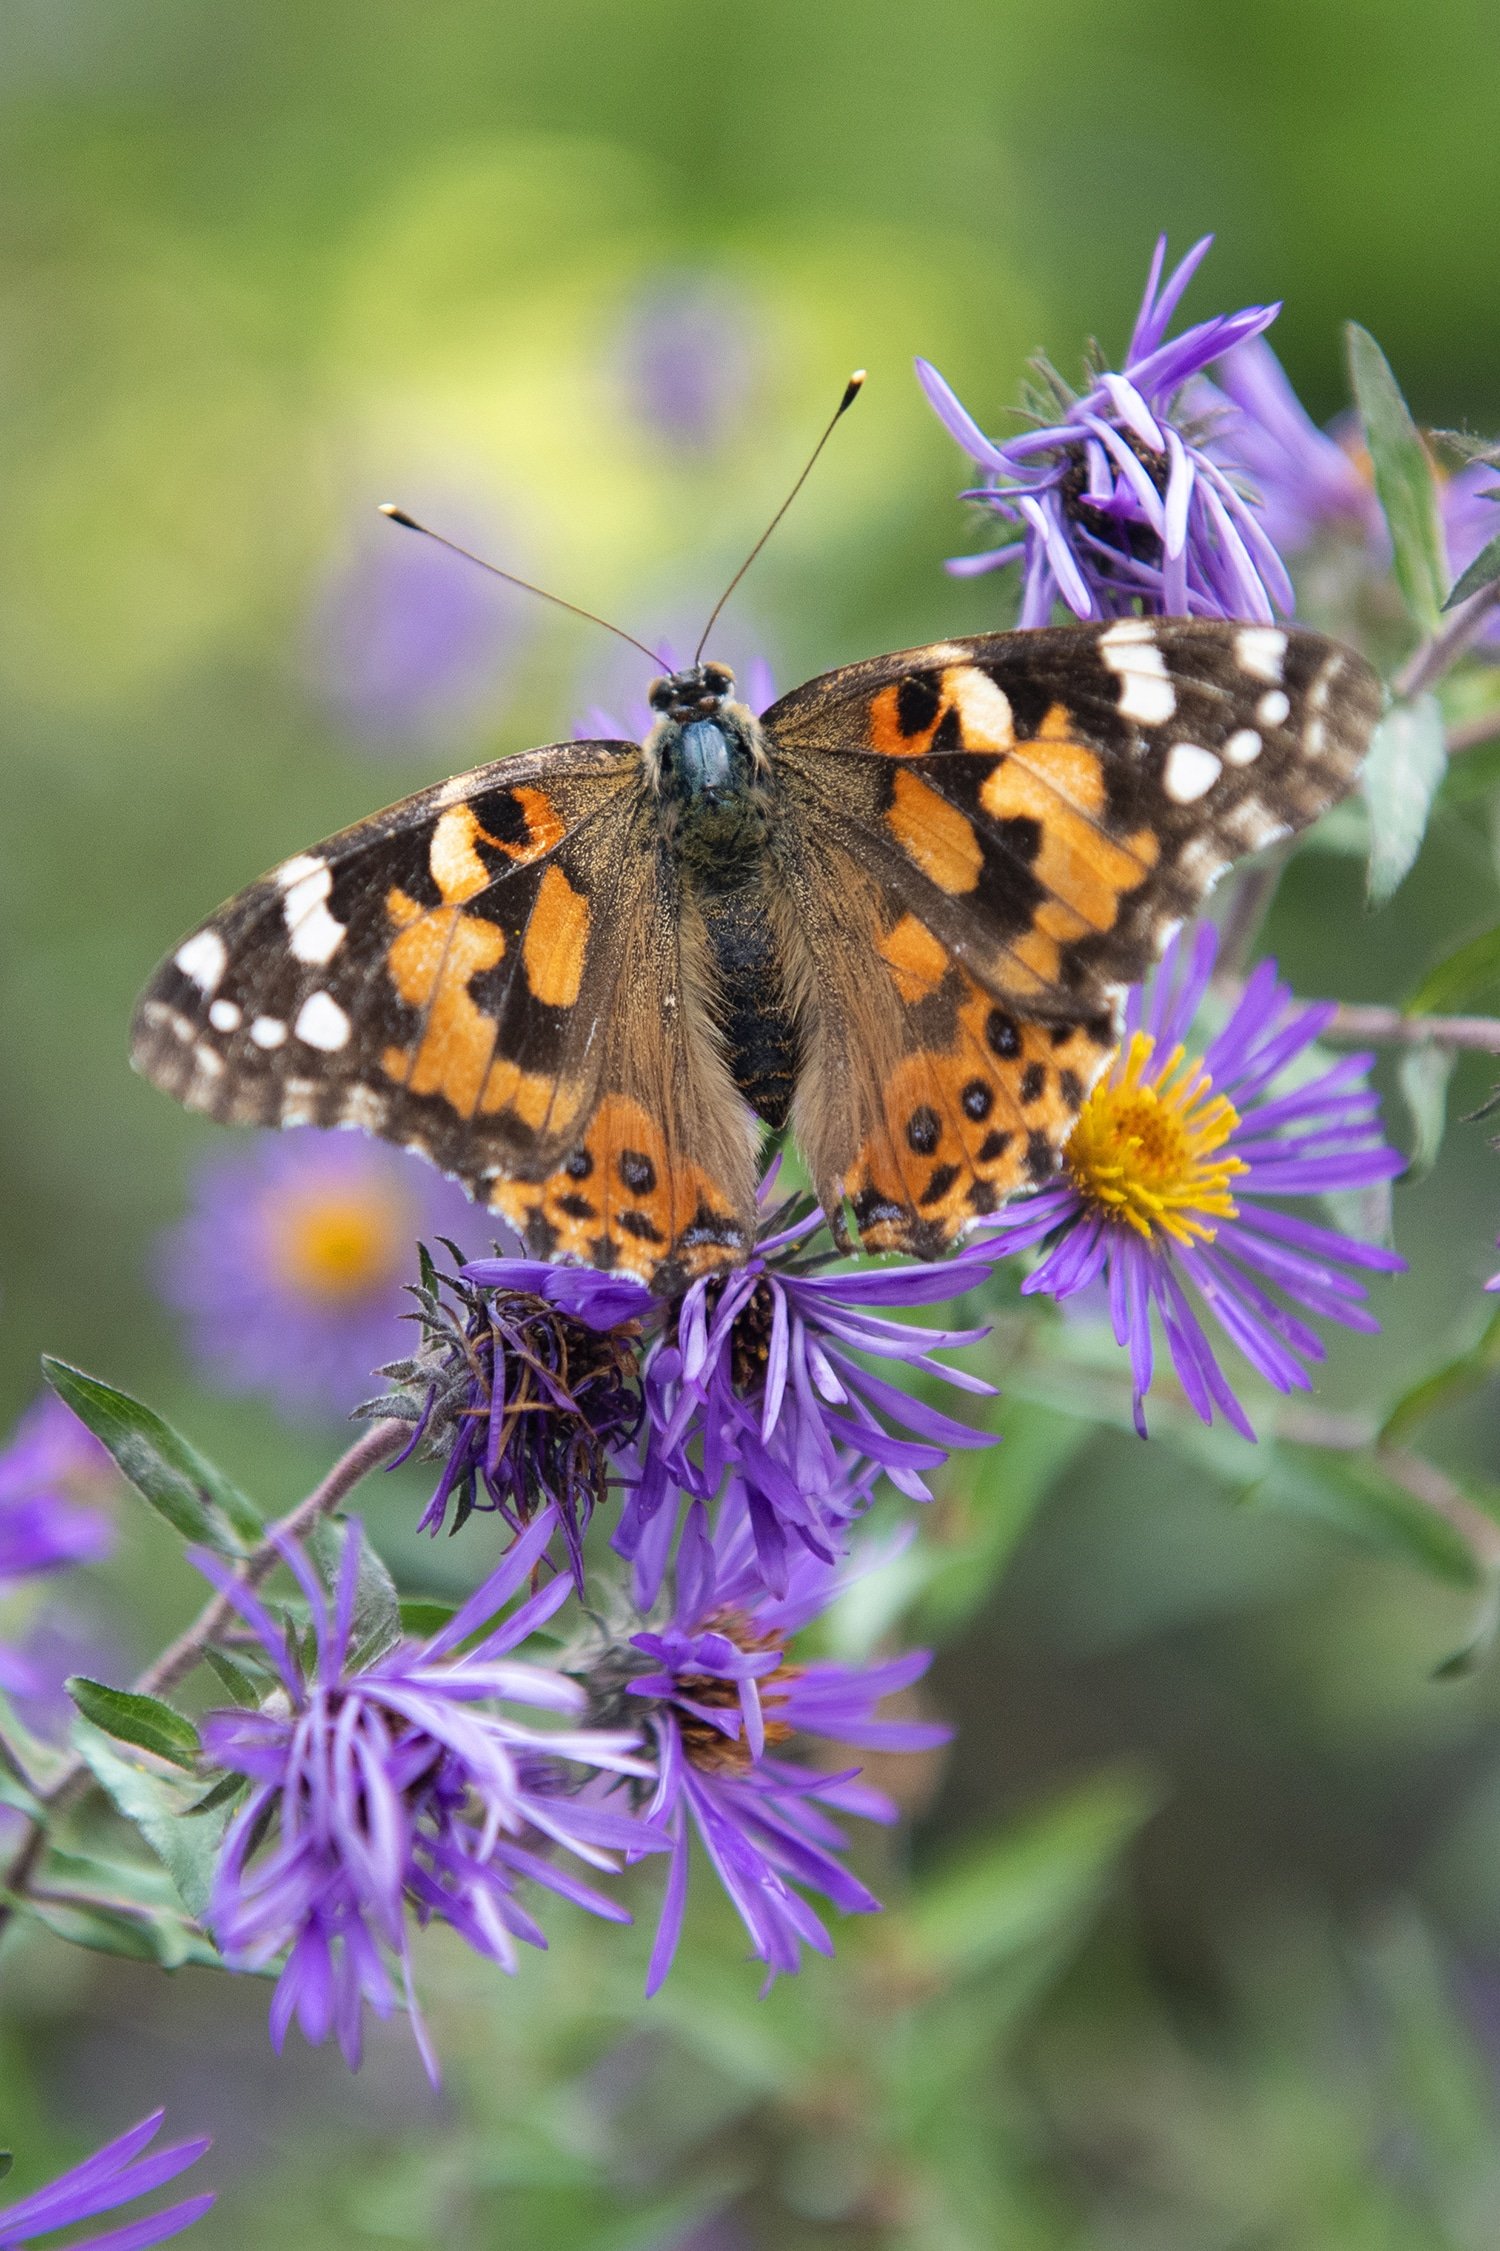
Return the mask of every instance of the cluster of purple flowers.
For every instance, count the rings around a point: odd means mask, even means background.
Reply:
[[[969,1319],[929,1327],[912,1316],[985,1289],[1003,1260],[1025,1261],[1021,1292],[1104,1314],[1128,1359],[1137,1428],[1166,1350],[1185,1406],[1255,1436],[1223,1347],[1277,1392],[1306,1387],[1324,1348],[1315,1323],[1374,1329],[1361,1278],[1402,1262],[1307,1215],[1308,1200],[1377,1187],[1401,1168],[1382,1136],[1367,1056],[1319,1056],[1330,1006],[1299,1007],[1268,961],[1237,989],[1215,993],[1216,937],[1208,927],[1173,942],[1157,976],[1129,996],[1118,1054],[1082,1107],[1054,1182],[984,1222],[954,1257],[937,1263],[851,1265],[810,1203],[764,1180],[758,1241],[745,1265],[663,1302],[634,1280],[455,1246],[450,1275],[423,1259],[414,1352],[382,1369],[394,1388],[365,1409],[411,1425],[404,1455],[440,1463],[424,1529],[456,1531],[482,1512],[504,1547],[499,1564],[449,1621],[426,1639],[359,1645],[360,1532],[351,1528],[331,1589],[290,1543],[291,1609],[273,1607],[207,1554],[198,1561],[236,1610],[269,1690],[264,1702],[209,1717],[207,1758],[240,1785],[207,1920],[230,1963],[279,1970],[271,2021],[278,2045],[291,2021],[359,2061],[362,2014],[407,2004],[432,2069],[412,1990],[410,1929],[437,1920],[509,1971],[519,1942],[544,1946],[534,1890],[619,1922],[631,1916],[603,1879],[661,1855],[661,1901],[647,1987],[659,1988],[678,1949],[696,1853],[732,1902],[768,1980],[833,1944],[817,1901],[847,1915],[879,1905],[847,1863],[842,1819],[892,1820],[895,1807],[859,1773],[859,1753],[931,1750],[948,1732],[936,1720],[879,1707],[914,1690],[929,1661],[922,1650],[851,1666],[798,1645],[848,1581],[861,1521],[881,1483],[917,1503],[952,1451],[991,1439],[934,1402],[934,1386],[988,1396],[990,1381],[937,1355],[979,1344],[989,1331]],[[1003,442],[987,437],[935,370],[918,363],[928,398],[984,476],[970,496],[1015,535],[957,570],[1022,565],[1021,625],[1045,625],[1058,602],[1083,619],[1174,613],[1267,621],[1295,600],[1281,552],[1336,524],[1376,539],[1367,486],[1348,448],[1303,416],[1262,338],[1277,307],[1253,307],[1168,334],[1206,239],[1166,279],[1160,243],[1122,368],[1094,367],[1080,392],[1043,367],[1031,431]],[[417,1231],[438,1232],[398,1160],[297,1134],[258,1155],[253,1182],[223,1169],[167,1257],[170,1287],[227,1377],[304,1405],[342,1395],[386,1347],[402,1258]],[[600,1572],[605,1525],[624,1583]],[[545,1663],[521,1652],[546,1627]]]

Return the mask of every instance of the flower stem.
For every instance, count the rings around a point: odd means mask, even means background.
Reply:
[[[387,1417],[375,1424],[338,1459],[318,1485],[268,1532],[267,1536],[241,1563],[234,1577],[238,1587],[255,1588],[271,1574],[281,1557],[275,1540],[300,1540],[320,1518],[331,1513],[365,1476],[392,1458],[408,1440],[407,1425]],[[40,1795],[44,1814],[30,1823],[0,1886],[0,1934],[14,1915],[16,1899],[27,1892],[45,1846],[51,1823],[88,1791],[94,1780],[86,1761],[75,1754]],[[214,1593],[188,1628],[131,1683],[132,1693],[162,1696],[193,1670],[222,1631],[238,1614],[228,1593]]]
[[[1434,636],[1415,651],[1391,682],[1391,693],[1397,702],[1409,701],[1434,686],[1447,673],[1474,640],[1492,610],[1500,603],[1500,580],[1487,585],[1463,604]]]
[[[1435,1046],[1439,1048],[1500,1054],[1500,1018],[1486,1016],[1409,1014],[1397,1007],[1369,1004],[1340,1003],[1336,1014],[1318,1037],[1335,1044],[1411,1047]],[[1231,1006],[1243,990],[1239,979],[1215,979],[1214,989]]]

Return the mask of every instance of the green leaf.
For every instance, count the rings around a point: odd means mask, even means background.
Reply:
[[[1404,1052],[1397,1065],[1397,1079],[1413,1125],[1413,1143],[1405,1178],[1408,1183],[1425,1178],[1436,1162],[1445,1133],[1447,1113],[1447,1090],[1458,1058],[1455,1051],[1428,1044]]]
[[[1447,1011],[1500,981],[1500,923],[1458,947],[1426,974],[1405,1002],[1405,1012],[1416,1016]]]
[[[401,1604],[391,1574],[367,1537],[361,1534],[350,1645],[351,1662],[357,1669],[374,1663],[402,1639]],[[352,1525],[324,1518],[315,1525],[306,1543],[331,1594],[336,1589],[347,1541],[355,1535]]]
[[[135,1826],[166,1869],[184,1906],[195,1919],[202,1916],[208,1905],[220,1841],[227,1823],[227,1812],[203,1812],[201,1819],[185,1819],[196,1807],[189,1783],[156,1774],[120,1751],[107,1735],[80,1717],[73,1725],[73,1741],[118,1813]]]
[[[258,1709],[267,1691],[255,1678],[224,1651],[211,1645],[204,1649],[204,1659],[227,1690],[236,1705],[249,1709]]]
[[[119,1690],[80,1675],[73,1675],[64,1683],[68,1693],[83,1716],[110,1736],[132,1744],[178,1766],[193,1769],[201,1753],[201,1742],[194,1724],[158,1698],[136,1692]]]
[[[1071,1935],[1097,1904],[1119,1855],[1153,1809],[1156,1795],[1138,1774],[1118,1773],[1102,1777],[960,1857],[924,1883],[906,1919],[918,1951],[932,1967],[953,1978],[978,1975],[1030,1950]]]
[[[399,1618],[403,1633],[413,1638],[426,1640],[448,1624],[457,1611],[458,1604],[425,1598],[402,1598],[399,1604]]]
[[[1453,609],[1486,586],[1500,578],[1500,533],[1497,533],[1463,571],[1443,605],[1444,610]]]
[[[1481,1388],[1500,1368],[1500,1310],[1491,1316],[1473,1345],[1411,1386],[1393,1405],[1379,1434],[1381,1444],[1403,1443],[1413,1429],[1431,1414]]]
[[[0,2181],[4,2180],[9,2174],[13,2166],[13,2153],[8,2150],[0,2150]]]
[[[106,1954],[158,1964],[162,1958],[157,1936],[148,1917],[75,1902],[41,1902],[29,1899],[22,1903],[25,1912],[70,1944]]]
[[[1409,704],[1394,706],[1377,727],[1361,778],[1361,790],[1370,816],[1371,839],[1367,886],[1370,904],[1381,907],[1390,899],[1414,862],[1422,842],[1435,793],[1443,777],[1447,763],[1442,714],[1436,698],[1428,694]]]
[[[1374,474],[1376,489],[1391,537],[1396,578],[1409,613],[1428,636],[1437,627],[1449,578],[1434,466],[1384,353],[1369,333],[1357,323],[1349,323],[1346,333],[1351,381]]]
[[[126,1477],[183,1538],[198,1541],[236,1559],[263,1534],[263,1522],[252,1502],[220,1471],[159,1416],[124,1393],[55,1358],[44,1356],[41,1369],[53,1389],[107,1448]]]

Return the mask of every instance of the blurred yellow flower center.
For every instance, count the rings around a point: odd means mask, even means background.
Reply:
[[[285,1280],[303,1295],[334,1304],[357,1298],[399,1280],[410,1244],[410,1217],[400,1199],[375,1191],[303,1193],[279,1199],[273,1217],[276,1256]]]
[[[1109,1219],[1127,1225],[1146,1238],[1161,1234],[1180,1244],[1214,1239],[1217,1221],[1238,1215],[1228,1184],[1248,1166],[1235,1156],[1216,1156],[1240,1120],[1226,1098],[1214,1094],[1209,1076],[1176,1045],[1148,1081],[1156,1042],[1137,1031],[1123,1057],[1091,1093],[1072,1130],[1063,1157],[1074,1187]]]

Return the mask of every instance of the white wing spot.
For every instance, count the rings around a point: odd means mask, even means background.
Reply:
[[[275,871],[274,880],[282,890],[289,890],[310,876],[326,869],[327,864],[319,856],[308,854],[299,854],[285,862]]]
[[[283,1127],[309,1124],[315,1121],[321,1089],[316,1081],[290,1077],[284,1084],[280,1121]]]
[[[1223,755],[1228,763],[1234,766],[1241,767],[1251,764],[1260,756],[1263,745],[1261,736],[1255,729],[1243,728],[1236,731],[1226,742]]]
[[[1213,838],[1202,836],[1191,839],[1183,848],[1177,860],[1178,871],[1190,882],[1199,886],[1205,891],[1211,888],[1228,864]]]
[[[1309,722],[1305,730],[1304,743],[1308,754],[1315,757],[1322,754],[1326,746],[1326,728],[1324,720],[1320,717],[1313,717]]]
[[[283,1020],[262,1015],[254,1018],[248,1034],[252,1042],[264,1050],[270,1051],[280,1047],[287,1039],[287,1026]]]
[[[285,887],[283,910],[291,951],[298,960],[310,965],[325,966],[344,940],[345,928],[328,910],[325,903],[332,888],[332,872],[326,862],[305,856],[305,871]],[[297,864],[290,863],[278,873],[278,881],[285,884],[288,868]]]
[[[175,966],[201,988],[206,997],[215,991],[227,964],[227,949],[220,932],[206,927],[187,940],[177,951],[174,957]]]
[[[1176,709],[1176,698],[1161,650],[1155,645],[1151,625],[1146,619],[1121,620],[1100,637],[1098,646],[1106,664],[1120,679],[1118,710],[1123,717],[1143,726],[1161,725],[1172,717]]]
[[[195,1069],[206,1078],[215,1079],[222,1073],[224,1066],[223,1058],[206,1044],[200,1043],[194,1050],[193,1059]]]
[[[211,1004],[208,1012],[209,1020],[214,1029],[224,1033],[232,1033],[239,1027],[242,1012],[238,1004],[227,998],[217,998]]]
[[[383,1129],[389,1114],[389,1105],[385,1096],[369,1086],[357,1085],[349,1089],[343,1100],[339,1122],[350,1127],[355,1127],[378,1133]]]
[[[1248,850],[1257,851],[1290,835],[1289,827],[1273,815],[1258,799],[1249,798],[1233,809],[1226,818],[1225,824]]]
[[[1168,796],[1179,804],[1193,803],[1206,794],[1222,772],[1221,761],[1215,754],[1198,745],[1179,741],[1171,747],[1163,772],[1163,785]]]
[[[294,1024],[295,1035],[304,1043],[329,1053],[338,1051],[347,1043],[351,1029],[350,1019],[344,1009],[326,991],[318,990],[309,995],[302,1005]]]
[[[1003,752],[1014,747],[1014,726],[1011,702],[997,684],[980,669],[968,665],[949,668],[943,682],[951,706],[958,713],[966,749]]]
[[[1287,646],[1287,635],[1279,629],[1264,627],[1245,627],[1235,636],[1235,658],[1243,670],[1258,679],[1273,683],[1281,682]]]
[[[1263,727],[1279,726],[1285,722],[1290,712],[1290,700],[1283,690],[1276,688],[1268,691],[1259,699],[1256,709],[1256,717]]]

